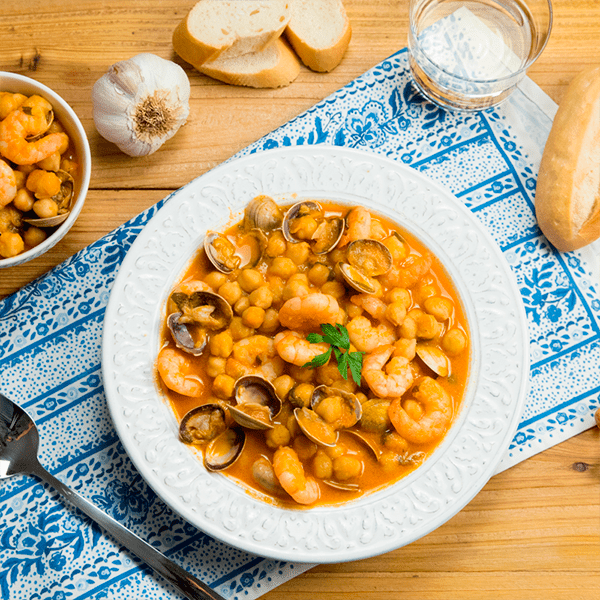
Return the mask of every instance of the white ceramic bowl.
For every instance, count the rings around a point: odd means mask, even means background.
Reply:
[[[516,282],[496,243],[468,209],[447,191],[413,169],[374,154],[329,146],[301,146],[259,153],[223,164],[174,193],[138,236],[122,264],[114,284],[104,320],[102,362],[105,393],[115,427],[134,464],[155,492],[187,521],[224,542],[259,555],[296,562],[337,562],[359,559],[386,552],[412,542],[436,528],[460,511],[492,476],[514,434],[526,394],[528,378],[528,355],[525,313]],[[391,486],[346,504],[298,510],[279,508],[256,499],[222,474],[207,472],[193,449],[179,441],[175,415],[157,388],[154,364],[160,347],[160,332],[166,301],[175,282],[200,247],[207,230],[220,230],[240,218],[247,203],[261,192],[287,204],[303,198],[328,199],[347,204],[361,204],[394,220],[423,242],[442,263],[461,297],[469,326],[471,342],[470,381],[459,415],[439,447],[418,469]]]
[[[62,124],[74,145],[79,165],[81,170],[75,182],[75,203],[67,219],[43,242],[37,246],[12,258],[0,258],[0,268],[6,268],[18,265],[38,257],[47,251],[63,238],[76,221],[82,209],[88,189],[91,172],[91,156],[89,143],[81,122],[73,110],[64,99],[46,86],[28,77],[8,72],[0,72],[0,91],[19,93],[29,96],[37,94],[43,97],[51,103],[56,117]]]

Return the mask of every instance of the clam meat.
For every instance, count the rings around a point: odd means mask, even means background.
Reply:
[[[308,439],[321,446],[332,447],[337,443],[338,437],[338,432],[315,412],[307,408],[295,408],[294,413],[296,421],[301,430]]]
[[[267,380],[259,376],[247,375],[238,379],[234,386],[234,396],[236,404],[229,407],[230,414],[235,421],[242,426],[251,429],[273,429],[273,420],[281,411],[282,403],[276,393],[273,385]]]
[[[423,363],[437,375],[441,377],[446,377],[450,375],[451,364],[449,359],[441,349],[433,345],[421,344],[416,344],[416,353]]]
[[[227,429],[225,409],[219,404],[215,403],[208,403],[192,409],[185,414],[181,421],[180,425],[179,434],[182,441],[188,444],[202,443],[212,440]]]

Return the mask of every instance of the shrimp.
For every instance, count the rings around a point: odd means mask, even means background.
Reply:
[[[0,159],[0,208],[2,208],[10,203],[15,197],[17,193],[17,187],[16,178],[13,169],[4,161]]]
[[[284,362],[278,355],[267,360],[258,366],[249,365],[231,357],[227,358],[225,370],[226,374],[236,379],[246,375],[255,375],[263,378],[269,381],[272,381],[283,374],[285,367]]]
[[[352,241],[370,238],[371,228],[371,215],[369,211],[363,207],[359,206],[352,209],[348,214],[346,220],[348,228],[340,240],[338,247],[340,248]]]
[[[226,373],[236,379],[244,375],[257,375],[265,378],[271,381],[282,374],[284,369],[284,364],[282,359],[276,354],[274,340],[262,335],[255,335],[235,342],[233,346],[232,357],[228,358],[226,365]]]
[[[312,343],[307,340],[298,332],[286,330],[279,333],[274,337],[275,348],[280,357],[285,361],[300,367],[309,362],[317,356],[326,352],[330,348],[329,344],[323,342],[317,343]]]
[[[376,296],[369,294],[358,294],[351,297],[350,300],[353,304],[362,308],[372,317],[381,322],[385,317],[387,306],[385,302]]]
[[[0,120],[5,118],[13,111],[17,109],[27,100],[27,96],[19,93],[4,92],[0,92]]]
[[[388,362],[395,349],[393,345],[387,345],[379,348],[374,352],[366,356],[363,362],[362,375],[372,392],[381,398],[397,398],[402,396],[408,389],[412,385],[414,378],[413,372],[409,360],[403,357],[395,356]]]
[[[157,369],[162,380],[168,388],[182,395],[193,397],[198,397],[202,395],[204,388],[204,383],[201,378],[192,371],[192,364],[190,356],[174,348],[167,347],[162,349],[158,355],[157,364]]]
[[[13,111],[4,119],[0,123],[0,154],[18,165],[30,165],[43,160],[56,152],[60,154],[64,153],[68,147],[69,139],[65,133],[52,133],[34,141],[27,141],[28,137],[40,135],[48,127],[47,116],[47,111],[51,109],[50,103],[43,104],[42,99],[38,97],[40,101],[28,102],[37,97],[33,96],[19,108]]]
[[[303,330],[319,329],[321,323],[336,324],[340,314],[340,307],[336,299],[331,295],[319,293],[315,293],[304,296],[291,298],[284,303],[279,312],[279,318],[280,324],[284,327]]]
[[[284,490],[298,503],[306,505],[315,503],[319,499],[320,493],[320,489],[316,480],[312,477],[305,475],[303,466],[298,457],[297,453],[289,446],[281,446],[275,452],[273,458],[273,468],[276,476]]]
[[[411,255],[398,264],[393,265],[391,270],[387,273],[381,276],[382,283],[390,288],[398,287],[407,289],[415,286],[418,282],[430,269],[432,265],[432,258],[429,254],[422,256]]]
[[[371,352],[381,345],[390,344],[396,342],[396,336],[394,328],[386,322],[381,323],[377,326],[373,326],[368,318],[363,316],[358,316],[350,320],[347,325],[347,329],[351,343],[355,346],[357,350],[365,352]]]
[[[430,377],[424,377],[417,385],[413,393],[414,398],[423,404],[425,410],[421,418],[417,421],[413,420],[402,407],[400,398],[395,398],[389,408],[388,414],[397,433],[412,443],[423,444],[431,442],[441,437],[445,432],[451,420],[453,407],[452,398],[442,386]]]

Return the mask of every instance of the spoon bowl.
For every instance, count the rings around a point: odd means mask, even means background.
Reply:
[[[219,594],[184,570],[136,535],[59,480],[43,468],[37,457],[39,442],[39,435],[36,425],[24,410],[0,393],[0,480],[17,475],[34,475],[57,490],[60,494],[96,522],[122,545],[126,547],[168,581],[181,593],[191,600],[224,600]]]

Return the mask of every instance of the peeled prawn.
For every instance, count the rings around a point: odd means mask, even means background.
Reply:
[[[43,160],[56,152],[63,154],[68,147],[69,139],[65,133],[52,133],[34,141],[27,141],[28,137],[36,136],[45,130],[45,117],[37,110],[32,110],[30,115],[25,111],[22,105],[19,109],[13,111],[4,119],[0,123],[0,153],[9,160],[19,165],[30,165]]]
[[[158,355],[157,364],[157,369],[162,380],[168,388],[182,395],[193,397],[198,397],[203,394],[204,384],[201,378],[192,371],[192,364],[190,356],[174,348],[167,347],[162,349]]]
[[[298,332],[286,330],[277,334],[274,339],[276,351],[283,360],[297,366],[302,366],[310,361],[317,356],[326,352],[329,348],[329,344],[323,343],[311,343]]]
[[[417,256],[412,255],[407,258],[398,264],[393,265],[392,269],[386,274],[381,276],[382,283],[390,288],[396,287],[405,288],[409,288],[414,287],[423,276],[430,270],[433,261],[431,255]]]
[[[361,315],[350,320],[347,325],[347,329],[351,343],[360,351],[371,352],[381,345],[391,344],[396,341],[396,334],[394,328],[386,322],[381,323],[377,326],[373,326],[368,318]]]
[[[262,335],[256,335],[237,341],[233,346],[232,357],[228,358],[226,365],[226,373],[237,379],[244,375],[256,375],[264,377],[265,379],[272,380],[279,376],[283,373],[284,367],[283,361],[276,353],[274,340]]]
[[[17,193],[17,189],[16,178],[13,169],[4,161],[0,159],[0,208],[1,208],[9,204],[15,197]]]
[[[340,248],[352,241],[370,238],[371,228],[371,215],[369,211],[363,207],[359,206],[352,209],[348,214],[346,220],[347,224],[347,228],[338,245]]]
[[[420,419],[416,421],[412,419],[402,407],[400,398],[395,399],[390,406],[388,412],[391,422],[398,433],[408,441],[419,444],[429,443],[441,437],[445,432],[452,418],[452,398],[442,386],[430,377],[424,377],[419,383],[413,394],[414,398],[423,404],[425,410]]]
[[[370,316],[379,321],[384,320],[387,308],[387,305],[382,299],[370,294],[358,294],[351,297],[350,300],[355,305],[360,307],[366,311]]]
[[[279,319],[281,326],[296,330],[306,330],[319,329],[322,323],[328,323],[334,325],[339,320],[340,308],[336,299],[331,295],[320,293],[315,293],[299,297],[295,297],[288,300],[284,303],[279,312]]]
[[[395,356],[388,362],[395,349],[393,345],[387,345],[379,348],[374,352],[366,356],[363,361],[362,375],[372,392],[381,398],[397,398],[402,396],[413,383],[414,377],[409,360],[403,357]]]
[[[303,466],[294,450],[288,446],[281,446],[275,452],[273,458],[273,467],[276,477],[283,488],[297,503],[306,505],[312,504],[318,500],[320,495],[320,489],[318,483],[314,478],[305,475]]]

